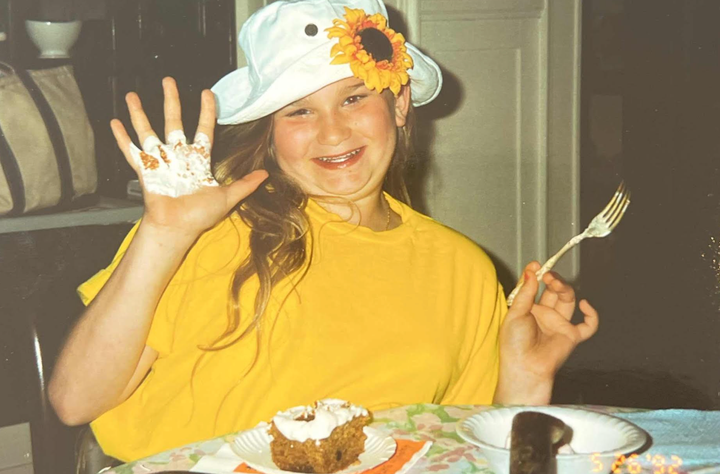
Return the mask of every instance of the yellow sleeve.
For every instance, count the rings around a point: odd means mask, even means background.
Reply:
[[[482,291],[480,309],[476,325],[477,329],[470,342],[472,348],[468,359],[457,380],[451,387],[443,399],[441,404],[464,404],[487,405],[492,403],[498,380],[499,368],[499,333],[501,325],[507,312],[507,306],[502,286],[498,283],[494,287]]]
[[[136,233],[139,226],[139,220],[129,232],[124,239],[111,263],[105,268],[99,271],[89,279],[83,283],[77,288],[77,292],[80,297],[83,304],[87,307],[104,286],[120,262]]]
[[[115,256],[112,261],[106,268],[102,269],[78,287],[77,292],[81,299],[84,305],[88,306],[102,289],[109,279],[119,264],[126,252],[136,233],[139,226],[139,220],[129,232],[121,244]],[[145,344],[151,347],[161,354],[167,354],[171,348],[173,331],[172,328],[174,324],[167,311],[167,301],[163,297],[159,303]]]

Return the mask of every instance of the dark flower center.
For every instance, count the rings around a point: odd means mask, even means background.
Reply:
[[[385,34],[375,28],[366,28],[358,33],[361,39],[360,43],[361,43],[363,47],[373,58],[377,62],[385,60],[392,61],[393,55],[393,48],[391,43]]]

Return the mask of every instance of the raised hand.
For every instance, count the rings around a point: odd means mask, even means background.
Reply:
[[[210,151],[212,146],[215,121],[215,104],[212,92],[204,90],[201,97],[201,111],[197,130],[192,144],[188,144],[183,130],[180,99],[175,81],[167,76],[163,81],[165,125],[165,145],[151,127],[138,96],[134,93],[127,94],[126,99],[132,123],[142,146],[142,151],[133,144],[122,122],[116,119],[111,122],[111,128],[118,144],[130,166],[135,170],[142,185],[145,207],[143,224],[195,236],[219,222],[236,204],[254,191],[267,176],[267,171],[258,170],[227,186],[219,186],[210,173]]]
[[[549,403],[552,390],[552,384],[556,373],[578,344],[590,338],[597,330],[599,321],[597,311],[584,299],[578,306],[584,315],[584,321],[576,325],[571,322],[576,304],[575,292],[572,287],[563,281],[553,272],[546,273],[543,278],[546,288],[537,304],[535,300],[539,285],[534,274],[540,267],[539,263],[533,261],[524,270],[525,283],[508,311],[500,332],[500,377],[496,401],[500,403]]]

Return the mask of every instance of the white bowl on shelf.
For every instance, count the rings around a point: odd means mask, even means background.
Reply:
[[[645,445],[649,436],[644,430],[625,420],[609,415],[587,410],[565,407],[545,406],[531,407],[527,406],[490,409],[470,416],[462,420],[457,424],[457,433],[468,442],[478,446],[496,474],[505,474],[509,472],[510,452],[506,445],[511,429],[514,416],[520,412],[531,411],[545,413],[561,420],[573,430],[569,444],[575,454],[566,454],[560,453],[556,455],[557,474],[585,474],[610,473],[614,463],[619,456],[634,452]]]
[[[82,21],[78,20],[66,22],[56,22],[46,21],[26,20],[25,23],[28,34],[33,43],[40,49],[40,53],[39,57],[43,59],[58,58],[70,58],[70,50],[77,40],[79,36],[82,26]]]

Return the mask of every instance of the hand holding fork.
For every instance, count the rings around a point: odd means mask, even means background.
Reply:
[[[593,218],[588,227],[580,234],[574,237],[543,265],[535,274],[539,282],[545,273],[549,271],[565,253],[586,238],[595,238],[604,237],[610,234],[619,223],[623,216],[630,202],[630,193],[623,181],[616,191],[613,197],[606,207],[597,215]],[[507,305],[511,306],[517,293],[523,285],[525,280],[521,279],[518,283],[507,299]]]

